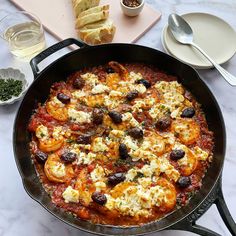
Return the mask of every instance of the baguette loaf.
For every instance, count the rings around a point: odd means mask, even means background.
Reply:
[[[97,23],[88,25],[83,28],[79,30],[79,35],[82,40],[88,44],[93,45],[104,43],[107,43],[112,41],[115,33],[116,28],[111,20],[104,20]]]
[[[99,5],[100,0],[72,0],[72,3],[76,17],[78,17],[80,13],[88,9]]]
[[[109,15],[109,11],[107,10],[103,10],[98,12],[82,16],[83,17],[78,17],[76,21],[76,28],[80,28],[88,24],[95,23],[93,22],[98,22],[98,21],[107,19]]]

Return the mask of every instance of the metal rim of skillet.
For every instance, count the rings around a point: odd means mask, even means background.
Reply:
[[[181,230],[190,231],[202,235],[213,236],[220,235],[211,230],[196,224],[196,220],[200,218],[208,209],[211,205],[215,203],[222,218],[232,235],[236,235],[236,225],[227,207],[223,197],[221,183],[222,170],[225,156],[226,138],[224,121],[218,103],[209,89],[200,77],[195,69],[164,53],[155,49],[133,44],[109,44],[94,46],[89,46],[82,42],[73,38],[69,38],[50,47],[33,58],[30,63],[35,79],[29,88],[22,101],[15,119],[13,135],[13,146],[16,163],[21,176],[24,187],[29,196],[39,203],[54,216],[66,223],[80,230],[99,235],[143,235],[167,229]],[[31,160],[29,147],[30,135],[27,128],[32,112],[36,107],[39,102],[43,103],[47,98],[51,86],[54,82],[64,80],[72,73],[85,67],[89,67],[104,64],[112,60],[123,62],[139,62],[149,64],[178,77],[180,81],[196,98],[205,113],[209,128],[214,132],[215,148],[213,155],[213,160],[203,180],[201,189],[197,192],[187,205],[178,209],[161,219],[150,223],[139,226],[118,226],[95,224],[76,218],[55,206],[41,184]],[[52,63],[40,72],[37,65],[46,58],[61,49],[74,44],[80,48],[63,56]]]

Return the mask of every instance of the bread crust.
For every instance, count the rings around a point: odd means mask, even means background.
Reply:
[[[98,22],[98,21],[107,19],[109,15],[109,11],[108,10],[102,11],[95,13],[93,13],[86,15],[82,17],[78,17],[76,21],[76,28],[80,28],[88,24],[95,23],[93,22]]]
[[[80,14],[82,12],[88,9],[99,5],[100,1],[101,0],[72,0],[72,5],[76,16],[77,18]]]
[[[79,36],[82,40],[88,44],[93,45],[112,42],[111,41],[113,40],[116,29],[116,28],[110,19],[106,21],[102,21],[104,22],[100,23],[100,27],[96,28],[84,29],[79,30]]]
[[[109,5],[104,5],[102,6],[98,6],[90,8],[89,9],[82,12],[80,14],[78,17],[78,18],[82,18],[83,16],[88,15],[93,13],[97,13],[101,11],[108,11],[109,9]]]

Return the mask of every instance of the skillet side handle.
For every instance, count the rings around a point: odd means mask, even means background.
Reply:
[[[236,225],[227,207],[223,196],[222,189],[222,178],[220,177],[217,182],[217,183],[205,201],[193,212],[182,220],[173,225],[169,228],[167,229],[176,230],[180,230],[192,232],[200,235],[207,236],[221,236],[221,235],[209,229],[202,226],[196,224],[196,221],[210,208],[212,204],[216,204],[216,205],[221,216],[225,224],[230,232],[233,236],[236,236]]]
[[[220,214],[226,226],[230,232],[233,236],[236,236],[236,224],[233,219],[231,215],[224,199],[223,193],[222,190],[222,183],[220,180],[220,186],[218,192],[218,197],[215,202],[215,203]]]
[[[32,59],[31,58],[30,65],[31,66],[34,76],[35,79],[39,73],[39,71],[38,64],[46,58],[59,50],[74,44],[78,46],[80,48],[84,48],[82,47],[88,46],[88,45],[81,41],[77,39],[72,38],[68,38],[51,46],[40,53]]]

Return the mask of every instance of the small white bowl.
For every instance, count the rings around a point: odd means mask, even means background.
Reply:
[[[28,85],[27,80],[26,81],[25,76],[20,70],[11,68],[6,68],[8,69],[0,69],[0,79],[6,79],[4,80],[11,79],[18,80],[22,81],[22,91],[19,95],[18,97],[14,96],[8,100],[6,101],[1,101],[0,99],[0,105],[5,105],[12,104],[17,101],[21,99],[25,93],[27,89]]]
[[[120,5],[122,10],[125,15],[134,17],[135,16],[139,15],[143,8],[144,4],[144,0],[138,0],[140,4],[139,6],[135,7],[129,7],[125,5],[124,6],[123,0],[120,0]]]

